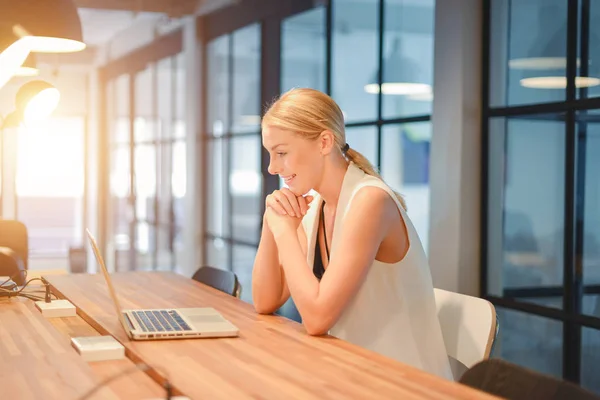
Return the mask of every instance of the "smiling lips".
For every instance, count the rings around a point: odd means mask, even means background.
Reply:
[[[286,177],[282,177],[284,180],[285,184],[286,184],[290,185],[289,184],[296,176],[294,173],[293,175]]]

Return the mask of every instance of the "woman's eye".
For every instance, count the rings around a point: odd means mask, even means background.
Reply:
[[[283,156],[287,153],[281,152],[276,153],[280,156]]]

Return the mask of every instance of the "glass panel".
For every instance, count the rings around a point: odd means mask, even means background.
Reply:
[[[207,178],[208,182],[207,223],[208,232],[216,236],[227,236],[230,234],[229,225],[229,203],[228,188],[226,185],[226,177],[228,172],[227,163],[227,142],[223,139],[213,139],[208,142],[208,168]]]
[[[578,96],[583,98],[590,97],[596,97],[600,96],[600,49],[597,44],[600,44],[600,26],[594,22],[600,20],[600,4],[596,1],[579,1],[581,8],[585,3],[588,10],[587,14],[582,13],[580,8],[579,14],[582,19],[579,24],[583,23],[583,18],[588,17],[587,23],[589,27],[588,38],[581,38],[581,31],[579,31],[580,49],[580,57],[578,61],[580,81],[582,90],[578,91]],[[587,44],[588,62],[583,59],[583,53],[584,39]],[[583,68],[587,66],[587,71]],[[584,79],[584,77],[589,77],[589,79]]]
[[[170,224],[171,218],[172,189],[171,184],[172,170],[171,172],[172,160],[172,142],[165,141],[156,146],[157,154],[157,171],[158,175],[156,181],[157,189],[156,196],[157,198],[155,223],[166,225]]]
[[[586,115],[586,111],[578,114],[579,123],[577,125],[580,137],[586,137],[585,146],[580,146],[580,152],[585,149],[585,153],[579,156],[584,157],[585,179],[584,187],[585,193],[584,199],[583,242],[583,283],[585,288],[597,290],[600,284],[600,206],[600,181],[597,176],[597,171],[600,171],[600,110],[593,110]],[[596,295],[584,296],[582,313],[589,314],[600,318],[600,296]]]
[[[490,93],[490,106],[500,106],[561,101],[565,101],[566,70],[567,2],[562,0],[530,0],[526,1],[492,0],[491,4]]]
[[[171,271],[173,268],[172,237],[174,232],[168,227],[162,226],[156,227],[157,235],[157,251],[156,258],[157,270],[166,271]]]
[[[600,331],[590,328],[583,327],[582,332],[581,370],[581,386],[594,392],[600,394],[600,379],[597,378],[600,376]],[[600,302],[598,302],[598,307],[600,307]]]
[[[161,138],[170,138],[173,134],[173,108],[174,102],[173,95],[174,89],[172,73],[172,66],[173,62],[171,58],[166,58],[159,61],[156,68],[157,72],[157,110],[156,110],[159,122],[157,136]]]
[[[332,71],[331,75],[332,95],[346,116],[346,123],[377,119],[377,87],[379,22],[378,17],[378,1],[374,0],[359,1],[339,0],[332,3],[333,22],[332,31]]]
[[[282,24],[281,51],[281,91],[285,92],[295,87],[313,88],[324,92],[326,88],[326,22],[325,7],[318,7],[285,19]]]
[[[260,32],[260,24],[254,24],[239,30],[233,32],[233,102],[232,106],[233,118],[231,130],[232,133],[256,132],[260,130],[260,124],[261,120],[260,113],[260,97],[261,93],[260,86],[260,78],[261,70],[260,65],[261,55]]]
[[[111,209],[113,225],[112,229],[113,239],[113,245],[116,251],[121,251],[129,249],[130,244],[129,229],[129,223],[132,217],[128,203],[130,191],[129,189],[130,183],[130,159],[129,146],[120,146],[112,150],[111,155],[110,189],[111,195]]]
[[[70,246],[80,246],[82,242],[84,207],[83,201],[84,187],[84,149],[85,121],[84,117],[72,117],[66,118],[54,117],[47,120],[20,126],[17,137],[16,182],[17,218],[27,226],[29,241],[29,255],[40,255],[67,256]]]
[[[131,254],[133,254],[131,249],[121,249],[115,248],[114,253],[115,271],[120,272],[131,271],[135,269],[135,265],[132,263],[132,259]],[[107,266],[110,271],[110,267],[108,264]]]
[[[537,115],[518,119],[492,119],[490,123],[490,154],[489,169],[490,173],[489,188],[490,205],[488,226],[490,230],[488,284],[490,294],[520,299],[550,306],[562,308],[562,302],[535,298],[540,297],[560,297],[563,284],[564,195],[565,165],[564,155],[565,127],[559,115]],[[502,225],[502,235],[495,231]],[[499,195],[503,199],[503,203],[498,200]]]
[[[136,209],[136,216],[138,220],[152,222],[156,220],[155,198],[157,193],[156,164],[157,161],[156,146],[152,145],[136,145],[134,154]]]
[[[219,238],[211,239],[206,241],[206,253],[207,265],[222,269],[229,270],[231,263],[229,259],[229,245],[223,240]]]
[[[186,123],[185,125],[186,109],[186,93],[188,92],[186,86],[186,80],[185,59],[182,52],[175,57],[175,70],[173,71],[175,75],[175,91],[174,95],[175,99],[175,115],[173,131],[172,133],[174,137],[181,138],[185,137],[185,131]]]
[[[362,127],[346,128],[346,141],[351,148],[359,152],[367,158],[374,166],[378,166],[377,153],[378,140],[377,135],[377,126],[369,126],[367,127]]]
[[[155,269],[155,258],[156,242],[156,231],[154,227],[145,222],[137,223],[136,230],[136,249],[137,253],[136,260],[137,264],[135,270],[148,271]]]
[[[415,115],[431,114],[433,94],[432,88],[433,76],[433,52],[435,4],[435,0],[420,0],[417,5],[414,1],[400,0],[385,0],[384,5],[385,24],[383,58],[383,82],[382,86],[383,104],[382,116],[387,119]],[[376,75],[372,85],[376,94],[379,90],[377,84]]]
[[[231,140],[232,166],[229,177],[229,192],[232,198],[233,237],[236,239],[258,244],[261,219],[262,191],[262,176],[260,171],[261,137],[257,136],[235,138]]]
[[[234,245],[233,248],[233,271],[237,276],[242,288],[241,295],[241,299],[249,303],[252,303],[252,271],[257,248],[248,246]]]
[[[207,98],[211,100],[207,103],[208,114],[208,118],[206,130],[210,134],[218,137],[227,131],[229,123],[228,118],[229,92],[229,50],[230,36],[224,35],[208,43],[208,94]]]
[[[172,162],[172,184],[172,208],[173,216],[172,220],[177,226],[181,227],[184,225],[185,217],[185,212],[184,199],[186,192],[186,182],[187,178],[186,169],[186,145],[184,141],[177,141],[173,143]],[[211,174],[215,172],[211,170]]]
[[[504,359],[508,361],[539,372],[557,377],[562,379],[562,347],[563,343],[562,322],[557,321],[521,312],[496,307],[500,328],[492,357]]]
[[[408,124],[394,125],[387,125],[382,127],[382,155],[381,170],[382,176],[388,185],[403,196],[407,205],[409,217],[418,233],[425,251],[428,252],[430,201],[429,168],[431,136],[431,122],[417,122]]]
[[[109,90],[107,94],[109,101],[107,105],[110,115],[111,131],[112,143],[128,143],[130,138],[129,125],[130,106],[129,89],[129,75],[122,75],[112,81],[109,87],[113,90]]]
[[[152,140],[158,136],[158,130],[156,124],[156,103],[157,99],[154,97],[156,92],[155,66],[153,65],[135,75],[134,85],[135,105],[134,132],[134,140],[137,142]]]

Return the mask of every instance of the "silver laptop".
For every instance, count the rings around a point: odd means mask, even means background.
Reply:
[[[219,312],[212,308],[190,308],[123,310],[120,305],[109,274],[96,242],[90,231],[86,229],[89,239],[97,261],[100,266],[104,276],[120,322],[130,339],[137,340],[178,339],[199,338],[232,337],[238,336],[239,332],[238,328],[222,316]]]

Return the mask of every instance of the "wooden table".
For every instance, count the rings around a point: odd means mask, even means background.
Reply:
[[[104,379],[134,366],[130,359],[86,363],[70,345],[70,335],[85,336],[100,334],[79,317],[57,318],[44,318],[31,300],[20,298],[2,298],[0,304],[0,397],[10,399],[77,399]],[[163,388],[141,371],[137,371],[109,384],[97,392],[92,399],[143,399],[165,397]]]
[[[165,397],[165,389],[142,370],[130,372],[109,383],[107,387],[111,389],[119,399],[156,399]],[[54,327],[58,331],[62,333],[64,337],[68,338],[80,336],[98,336],[101,334],[79,316],[74,317],[50,318],[48,320]],[[130,358],[124,358],[126,359],[94,362],[87,363],[99,381],[104,380],[134,368],[135,364]],[[91,399],[101,398],[101,396],[94,395]]]
[[[127,272],[112,274],[122,308],[214,307],[241,330],[239,338],[169,340],[157,341],[130,341],[119,323],[102,275],[47,276],[56,294],[70,300],[78,309],[78,314],[102,334],[111,334],[125,345],[128,356],[135,362],[142,361],[151,366],[150,375],[159,383],[167,377],[177,390],[193,399],[244,399],[253,398],[276,399],[382,398],[397,399],[489,399],[493,397],[460,384],[444,380],[347,342],[330,337],[310,337],[300,324],[282,317],[258,315],[249,304],[187,278],[167,272]]]

